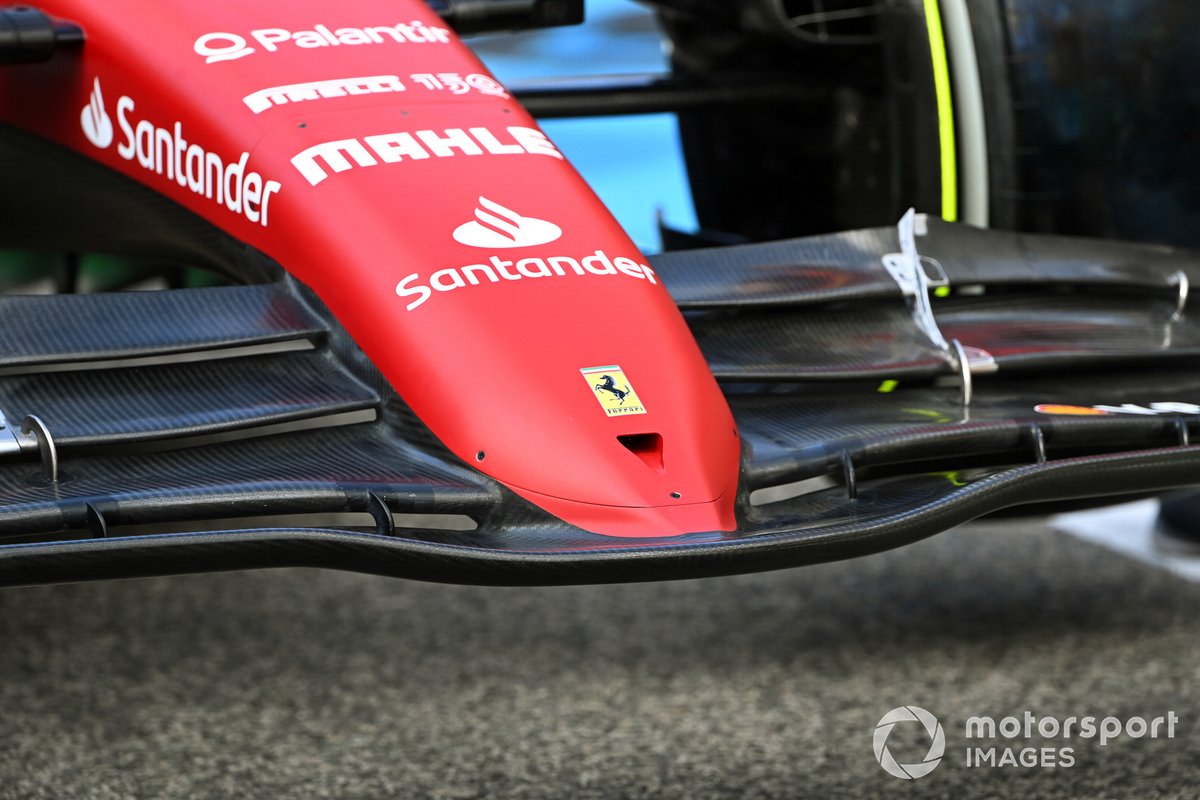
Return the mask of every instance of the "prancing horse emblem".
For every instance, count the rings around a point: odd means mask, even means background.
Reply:
[[[623,406],[626,397],[630,392],[630,388],[627,384],[623,390],[616,388],[616,384],[614,378],[608,374],[601,377],[601,382],[595,385],[594,389],[598,391],[604,391],[612,393]]]
[[[581,372],[589,388],[608,417],[617,417],[646,414],[647,412],[637,392],[619,365],[606,365],[593,367],[582,368]]]

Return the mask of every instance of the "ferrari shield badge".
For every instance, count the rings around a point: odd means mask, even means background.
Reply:
[[[607,415],[611,417],[638,414],[645,414],[646,410],[620,367],[615,365],[581,369],[583,376]]]

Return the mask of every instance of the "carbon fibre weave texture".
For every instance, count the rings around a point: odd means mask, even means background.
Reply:
[[[1200,354],[1200,331],[1191,316],[1176,314],[1200,276],[1197,255],[1173,248],[988,231],[923,217],[914,241],[923,271],[946,295],[933,300],[932,311],[942,338],[982,351],[1001,369],[1041,369],[1129,358],[1190,358]],[[915,377],[955,373],[955,356],[917,323],[911,304],[885,265],[885,256],[899,258],[902,247],[895,229],[877,229],[769,243],[666,254],[654,260],[718,378],[743,381]]]
[[[915,325],[912,313],[900,301],[859,303],[850,308],[809,307],[754,309],[690,313],[688,322],[716,377],[730,380],[772,380],[839,379],[934,376],[956,372],[954,356]],[[942,336],[988,353],[999,368],[1039,369],[1066,363],[1078,367],[1091,362],[1130,358],[1192,358],[1200,354],[1200,328],[1191,317],[1175,318],[1173,303],[1150,296],[1133,301],[1116,296],[1083,294],[1065,297],[988,295],[980,298],[954,298],[934,303],[934,313]]]
[[[109,293],[89,295],[0,295],[0,367],[150,356],[308,338],[321,335],[326,328],[290,298],[280,284],[200,288],[183,291]]]
[[[460,513],[465,509],[478,513],[494,500],[494,492],[482,477],[409,447],[399,436],[380,425],[359,425],[308,431],[157,452],[115,453],[66,462],[59,485],[51,486],[40,480],[36,464],[24,462],[7,463],[0,471],[0,493],[6,501],[0,509],[0,535],[80,528],[84,503],[92,503],[115,525],[254,515],[349,511],[351,496],[364,498],[367,491],[375,492],[399,512]]]
[[[734,380],[798,380],[808,378],[843,379],[876,375],[930,377],[952,371],[950,354],[935,346],[913,323],[910,313],[899,299],[891,303],[869,303],[849,309],[800,308],[708,313],[689,317],[690,327],[716,378]]]
[[[898,286],[883,266],[881,256],[902,251],[896,228],[880,228],[770,242],[661,254],[650,259],[682,309],[789,306],[900,297]],[[1200,263],[1191,251],[1165,246],[1017,233],[947,223],[935,217],[921,214],[915,243],[929,273],[947,278],[953,286],[1014,287],[1080,287],[1121,291],[1137,290],[1174,298],[1180,272],[1195,286],[1200,279]]]
[[[370,409],[378,405],[379,397],[341,367],[327,353],[293,352],[272,355],[199,362],[20,375],[0,377],[0,405],[10,419],[19,420],[34,413],[46,423],[60,446],[120,443],[228,431]]]
[[[928,232],[916,242],[921,253],[937,260],[953,283],[990,285],[1019,284],[1048,286],[1066,284],[1170,291],[1179,272],[1185,273],[1193,284],[1200,276],[1200,268],[1193,252],[1169,246],[1060,236],[1035,235],[948,223],[929,215],[925,223]]]
[[[880,254],[899,250],[895,228],[851,232],[778,242],[661,254],[651,259],[681,309],[809,304],[868,299],[899,298],[900,292],[894,280],[880,267]]]

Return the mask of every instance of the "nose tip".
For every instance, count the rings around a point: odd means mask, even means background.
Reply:
[[[518,494],[553,514],[589,532],[620,538],[659,538],[706,532],[730,532],[736,530],[736,518],[734,510],[734,492],[728,492],[713,500],[691,503],[683,492],[674,492],[664,498],[667,502],[662,505],[648,506],[608,506],[544,496],[514,488]]]

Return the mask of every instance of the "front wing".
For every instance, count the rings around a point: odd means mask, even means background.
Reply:
[[[744,439],[736,531],[656,539],[615,539],[572,528],[460,462],[427,432],[313,296],[281,273],[266,283],[137,293],[0,297],[0,524],[0,586],[280,566],[339,568],[425,580],[490,584],[557,584],[674,579],[783,568],[855,556],[903,545],[985,514],[1016,506],[1152,493],[1200,482],[1200,373],[1200,332],[1188,305],[1188,288],[1200,273],[1193,254],[1160,248],[981,231],[909,214],[899,227],[659,256],[654,266],[677,299],[728,398]],[[230,271],[270,273],[258,255],[227,248],[256,263]]]

